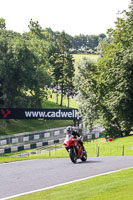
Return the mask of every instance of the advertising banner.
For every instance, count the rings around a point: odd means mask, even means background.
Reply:
[[[24,108],[0,108],[0,119],[37,119],[42,118],[48,120],[80,120],[82,116],[78,115],[78,110],[76,109],[39,109],[33,108],[28,109]]]

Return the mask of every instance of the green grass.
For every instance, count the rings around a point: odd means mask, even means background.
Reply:
[[[94,143],[93,140],[89,143],[88,143],[86,147],[88,154],[88,156],[96,156],[96,148],[98,149],[99,146],[99,156],[119,156],[123,155],[123,151],[124,151],[124,155],[133,155],[133,150],[131,150],[131,147],[133,147],[133,137],[132,135],[128,137],[118,138],[111,142],[106,142],[106,140],[104,139],[100,139],[94,140]]]
[[[75,61],[74,63],[75,69],[76,67],[76,66],[79,62],[81,59],[86,58],[95,62],[97,62],[97,61],[100,57],[100,55],[96,55],[92,54],[91,55],[81,54],[73,54],[73,57]]]
[[[60,105],[59,105],[61,100],[61,95],[59,95],[59,100],[58,98],[59,103],[58,101],[59,104],[57,104],[56,103],[56,93],[52,92],[54,93],[51,92],[52,96],[52,98],[49,98],[48,101],[44,102],[44,106],[42,107],[46,108],[44,107],[49,108],[61,108]],[[75,99],[71,98],[70,97],[69,104],[70,108],[77,108],[78,106],[78,104]],[[66,96],[64,96],[63,99],[63,107],[62,108],[68,108],[68,101]]]
[[[49,120],[38,119],[34,120],[10,120],[9,124],[8,125],[5,130],[2,125],[3,121],[1,119],[0,124],[0,136],[14,134],[19,134],[19,133],[35,131],[40,130],[44,130],[54,128],[62,127],[67,126],[74,123],[72,122],[74,121],[68,120]]]
[[[22,196],[16,198],[12,198],[12,200],[72,200],[70,199],[77,200],[132,200],[133,198],[133,191],[132,187],[133,183],[133,169],[127,169],[129,170],[124,170],[105,175],[103,175],[89,179],[82,181],[62,186],[54,187],[56,188],[46,190],[39,192],[33,193],[28,195]]]

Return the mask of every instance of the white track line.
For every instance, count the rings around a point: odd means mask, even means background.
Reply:
[[[91,176],[84,178],[79,179],[72,181],[60,184],[59,184],[52,186],[51,186],[44,188],[31,191],[19,194],[8,197],[7,197],[0,199],[1,200],[6,200],[17,197],[27,195],[33,193],[42,191],[54,188],[56,187],[65,185],[81,181],[92,178],[99,176],[110,174],[116,172],[118,172],[124,170],[133,168],[133,167],[128,167],[130,168],[124,168],[117,170],[104,173],[103,173],[96,175]]]

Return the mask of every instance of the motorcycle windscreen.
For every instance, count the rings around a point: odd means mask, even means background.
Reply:
[[[67,134],[65,138],[64,143],[68,145],[67,146],[71,145],[72,141],[72,137],[74,137],[70,134]]]

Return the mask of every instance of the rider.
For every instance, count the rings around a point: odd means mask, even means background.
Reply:
[[[83,142],[81,141],[81,137],[79,133],[76,131],[75,132],[71,126],[68,126],[66,129],[68,134],[70,134],[74,136],[76,139],[78,136],[78,141],[81,146],[82,146],[83,150],[84,152],[85,150],[85,149],[83,145]]]

